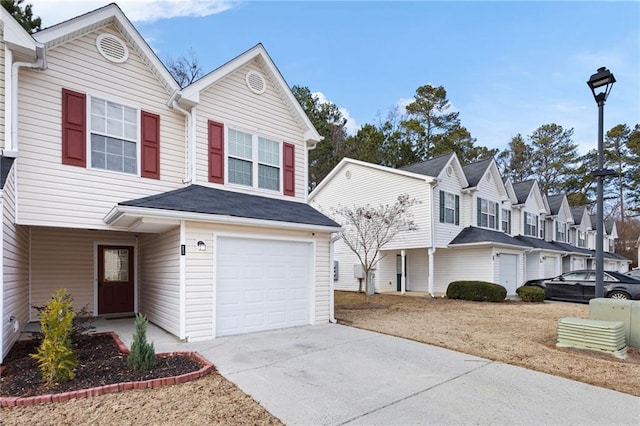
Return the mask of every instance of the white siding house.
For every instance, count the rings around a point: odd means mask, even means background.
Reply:
[[[262,45],[256,45],[182,90],[115,3],[30,35],[0,7],[4,48],[0,57],[0,126],[2,183],[0,197],[3,215],[0,315],[0,363],[27,322],[39,320],[31,307],[45,304],[57,288],[66,287],[77,309],[85,306],[95,315],[121,316],[140,311],[156,324],[183,340],[205,340],[224,335],[331,321],[332,317],[330,239],[341,227],[307,204],[307,154],[321,139]],[[17,61],[33,63],[14,76],[3,71]]]

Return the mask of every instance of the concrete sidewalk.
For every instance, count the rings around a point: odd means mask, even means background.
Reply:
[[[167,341],[156,345],[158,350],[196,350],[215,364],[220,372],[286,424],[474,424],[537,425],[546,424],[569,425],[640,424],[640,398],[617,392],[416,342],[344,326],[326,324],[222,338],[206,343],[172,343]]]

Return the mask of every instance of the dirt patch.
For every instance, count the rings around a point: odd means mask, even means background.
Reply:
[[[555,348],[558,320],[564,317],[589,318],[589,305],[557,302],[547,302],[538,304],[510,301],[499,303],[472,302],[425,296],[405,296],[389,294],[380,294],[369,296],[369,303],[387,305],[382,309],[354,309],[350,307],[364,302],[364,295],[350,292],[335,292],[335,315],[338,320],[352,326],[418,341],[497,361],[519,366],[639,396],[638,378],[640,374],[640,349],[630,349],[626,360],[620,360],[610,355],[588,350]]]

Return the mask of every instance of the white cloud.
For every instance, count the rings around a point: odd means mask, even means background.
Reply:
[[[350,115],[349,111],[345,108],[338,106],[338,109],[342,115],[347,121],[345,127],[347,134],[351,135],[355,135],[359,129],[359,127],[355,119]],[[322,92],[312,92],[312,95],[318,98],[319,103],[332,103],[327,98]]]
[[[413,98],[400,98],[396,103],[396,105],[400,114],[405,114],[406,112],[406,107],[410,104],[416,99],[412,97]]]
[[[203,17],[223,12],[230,9],[238,3],[234,0],[120,0],[117,4],[132,22],[149,22],[177,17]],[[108,0],[29,0],[33,7],[34,15],[42,17],[42,27],[45,28],[104,6],[108,4]]]

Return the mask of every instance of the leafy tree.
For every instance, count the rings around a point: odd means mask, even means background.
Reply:
[[[621,222],[625,222],[625,198],[627,190],[632,189],[629,185],[629,176],[626,172],[627,166],[629,159],[629,150],[627,146],[628,140],[631,134],[631,130],[627,125],[619,124],[608,131],[605,136],[604,145],[604,150],[605,168],[609,168],[614,170],[616,174],[613,178],[609,178],[608,186],[612,186],[617,194]]]
[[[627,172],[629,179],[629,188],[635,188],[635,190],[629,192],[629,200],[631,204],[630,210],[637,212],[640,212],[640,191],[636,190],[640,187],[640,124],[636,124],[629,134],[627,139],[628,159],[628,167]]]
[[[168,58],[166,66],[168,70],[182,89],[198,79],[202,76],[202,69],[198,59],[191,47],[186,54],[181,56],[176,59]]]
[[[497,157],[497,162],[503,175],[510,177],[513,182],[519,182],[527,180],[531,177],[532,172],[530,165],[533,155],[533,148],[526,143],[522,135],[519,133],[512,138],[508,145],[508,148],[499,153]]]
[[[583,156],[579,157],[573,173],[564,180],[564,192],[566,192],[570,206],[581,206],[593,203],[596,197],[596,181],[593,175],[593,171],[597,169],[597,149],[592,149]]]
[[[412,144],[420,159],[426,159],[432,157],[435,148],[452,129],[460,126],[459,112],[449,112],[451,105],[447,97],[447,93],[443,86],[436,87],[429,85],[424,85],[416,89],[414,100],[406,108],[408,119],[402,122],[406,137]]]
[[[339,207],[332,209],[331,213],[335,220],[343,226],[341,236],[346,245],[356,254],[364,271],[367,294],[373,294],[373,288],[370,278],[371,271],[384,256],[379,252],[396,236],[402,232],[416,230],[417,226],[409,209],[417,201],[410,198],[408,194],[401,194],[393,205]],[[362,293],[362,282],[358,291]]]
[[[572,141],[573,129],[564,130],[562,126],[553,123],[542,125],[537,129],[528,137],[531,145],[534,150],[531,163],[533,174],[537,179],[542,192],[546,195],[564,191],[564,181],[572,175],[575,163],[578,156],[577,145]]]
[[[324,139],[316,145],[315,149],[309,152],[308,166],[309,170],[309,191],[316,187],[344,156],[345,148],[345,141],[347,137],[346,128],[346,121],[336,104],[329,102],[321,102],[317,95],[313,95],[307,87],[293,86],[292,91],[294,95],[318,132]]]
[[[0,0],[1,5],[6,9],[27,32],[32,33],[39,31],[41,28],[41,18],[33,16],[32,4],[27,4],[23,7],[24,0]]]

